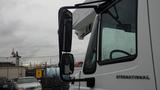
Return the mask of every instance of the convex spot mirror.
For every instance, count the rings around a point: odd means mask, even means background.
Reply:
[[[63,53],[61,57],[60,66],[60,71],[62,75],[68,75],[73,74],[74,70],[74,58],[72,54],[67,53]]]
[[[59,31],[59,36],[60,50],[66,52],[70,52],[71,50],[72,36],[72,13],[68,10],[64,8],[61,8],[59,11],[58,15],[59,23],[59,29],[58,33]]]

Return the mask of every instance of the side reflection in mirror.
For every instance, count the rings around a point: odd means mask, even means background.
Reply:
[[[72,54],[67,53],[63,53],[61,57],[60,64],[59,62],[60,70],[61,74],[64,75],[68,75],[73,74],[74,70],[74,58]]]
[[[70,52],[71,50],[72,36],[72,13],[68,10],[64,8],[61,8],[59,11],[58,17],[59,21],[59,29],[58,34],[59,32],[59,44],[60,50],[66,52]]]

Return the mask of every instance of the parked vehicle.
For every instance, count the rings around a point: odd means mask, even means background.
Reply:
[[[13,80],[9,80],[5,77],[1,77],[0,80],[0,90],[15,90],[15,82]]]
[[[8,87],[7,82],[7,78],[4,77],[0,77],[0,89],[7,89]]]
[[[41,85],[39,81],[38,83],[38,80],[34,77],[19,77],[21,78],[17,78],[16,81],[16,89],[19,90],[42,90],[42,86]]]
[[[60,75],[62,79],[67,82],[72,82],[70,89],[73,90],[160,90],[160,54],[160,42],[159,37],[160,32],[159,27],[160,25],[159,20],[160,13],[159,6],[160,0],[97,0],[99,1],[94,1],[77,4],[74,6],[65,6],[59,9],[59,32],[58,30],[59,37],[59,57]],[[74,55],[77,55],[72,53],[72,33],[74,27],[76,35],[80,39],[85,40],[85,38],[89,33],[91,34],[90,39],[88,43],[88,47],[85,54],[85,58],[83,66],[83,70],[79,71],[77,74],[73,75],[74,71]],[[74,13],[71,12],[70,9],[75,9],[81,11],[79,15],[74,16]],[[71,78],[69,80],[64,78],[63,79],[63,75],[71,75]],[[77,53],[81,51],[77,49]],[[80,46],[83,48],[83,45]],[[92,16],[94,12],[94,16]]]
[[[16,84],[14,80],[7,80],[7,84],[8,86],[7,90],[16,90]]]

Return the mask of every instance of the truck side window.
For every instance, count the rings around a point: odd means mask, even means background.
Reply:
[[[137,55],[137,43],[136,39],[137,33],[137,0],[122,0],[122,1],[118,3],[114,6],[104,12],[101,17],[101,24],[100,45],[100,56],[99,60],[100,60],[99,64],[106,64],[128,61],[135,59]]]

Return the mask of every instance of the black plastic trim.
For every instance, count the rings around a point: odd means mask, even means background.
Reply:
[[[125,62],[132,61],[135,59],[136,59],[137,55],[133,55],[131,56],[123,57],[115,59],[112,60],[108,59],[102,61],[98,61],[98,64],[101,65],[105,65],[112,64]]]
[[[92,31],[91,39],[92,38],[96,38],[94,39],[95,41],[94,42],[95,46],[95,50],[94,51],[96,52],[94,52],[96,55],[95,56],[95,60],[93,64],[92,63],[91,68],[88,68],[88,64],[86,67],[86,63],[85,61],[83,69],[83,73],[87,75],[88,74],[92,74],[96,72],[97,64],[97,51],[96,53],[97,47],[98,34],[99,22],[97,22],[98,26],[97,24],[96,30],[95,28],[91,28],[95,30],[94,31]],[[96,19],[98,19],[98,20],[95,21],[99,21],[99,15],[98,17],[97,15]],[[91,42],[92,44],[93,46],[93,41]],[[94,37],[92,37],[92,36],[93,36]],[[87,48],[87,50],[88,50],[88,49]],[[85,60],[86,61],[86,58]],[[91,64],[91,63],[90,62],[90,64]]]

